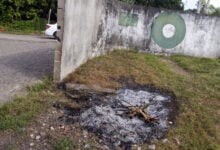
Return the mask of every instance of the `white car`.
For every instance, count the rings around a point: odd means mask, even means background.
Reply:
[[[57,38],[57,23],[55,24],[48,24],[46,25],[47,29],[45,30],[45,34],[52,37]]]

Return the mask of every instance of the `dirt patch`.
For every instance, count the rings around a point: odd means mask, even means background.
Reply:
[[[0,25],[0,32],[5,31],[5,28],[4,27]]]
[[[88,132],[80,127],[80,125],[76,122],[70,122],[67,120],[72,120],[71,116],[69,116],[69,119],[65,120],[62,117],[66,115],[68,108],[73,113],[78,113],[73,111],[73,105],[75,110],[78,106],[74,106],[73,102],[72,105],[68,105],[71,101],[67,99],[62,99],[51,106],[46,113],[40,114],[36,120],[27,127],[20,129],[14,133],[14,131],[0,132],[0,149],[17,149],[15,150],[34,149],[39,150],[46,149],[54,149],[56,145],[60,144],[63,149],[108,149],[107,146],[99,144],[100,140],[93,134]],[[66,141],[71,142],[70,147],[69,145],[65,145]]]

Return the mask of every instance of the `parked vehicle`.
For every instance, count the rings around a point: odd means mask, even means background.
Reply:
[[[45,34],[52,37],[57,38],[57,23],[55,24],[48,24],[46,25],[47,29],[45,30]]]

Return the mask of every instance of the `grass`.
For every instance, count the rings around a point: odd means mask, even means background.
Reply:
[[[220,127],[220,59],[197,58],[177,55],[171,56],[157,56],[149,54],[144,54],[132,51],[123,51],[117,50],[106,55],[90,60],[85,64],[80,67],[73,73],[68,76],[65,80],[67,82],[72,82],[81,83],[89,85],[98,85],[107,88],[112,88],[116,89],[122,87],[122,85],[116,81],[122,77],[133,77],[137,83],[144,85],[146,84],[150,84],[160,88],[166,89],[174,92],[177,98],[179,109],[175,124],[175,128],[170,129],[166,138],[170,141],[165,145],[161,141],[155,142],[157,149],[166,150],[174,149],[211,150],[220,149],[220,134],[219,136]],[[59,93],[55,92],[55,88],[50,78],[46,78],[42,81],[32,86],[27,86],[28,94],[25,96],[16,97],[14,101],[9,102],[0,107],[0,130],[3,131],[10,129],[15,130],[29,125],[38,115],[49,107],[52,102],[56,101],[59,97]],[[75,145],[74,142],[67,138],[60,139],[55,145],[53,149],[74,149]],[[181,69],[181,73],[177,70],[172,67]],[[143,149],[147,147],[147,144],[142,145]],[[180,144],[177,143],[175,139],[179,140]]]
[[[42,30],[43,32],[46,28],[46,26],[47,20],[43,18],[36,18],[32,20],[16,20],[12,22],[8,23],[10,22],[4,23],[6,22],[0,22],[0,31],[12,33],[21,34],[42,34]]]
[[[55,99],[55,95],[51,94],[50,90],[51,91],[54,90],[53,84],[51,79],[47,77],[43,79],[43,81],[36,84],[32,86],[27,86],[28,94],[25,96],[16,96],[14,100],[7,103],[0,107],[0,130],[5,131],[3,130],[13,129],[17,129],[28,125],[38,114],[47,109],[49,103],[51,103],[52,99]]]
[[[58,140],[58,141],[54,146],[54,150],[71,150],[76,149],[77,146],[76,145],[73,141],[67,138],[63,139]]]
[[[157,148],[162,150],[167,149],[196,149],[200,150],[215,149],[220,149],[220,134],[219,136],[220,127],[220,59],[197,58],[177,55],[171,56],[158,56],[129,51],[124,51],[116,50],[116,51],[89,61],[67,77],[65,81],[68,82],[73,82],[91,85],[99,85],[108,88],[118,88],[122,86],[116,81],[122,77],[133,77],[138,84],[150,84],[168,90],[173,91],[177,97],[177,100],[179,104],[179,113],[176,120],[175,128],[170,130],[167,137],[169,141],[167,145],[160,142],[156,142]],[[186,73],[182,74],[172,68],[173,64]],[[175,141],[175,137],[179,140],[180,144]],[[173,63],[171,67],[169,61]]]
[[[6,149],[9,150],[16,150],[16,148],[12,145],[11,145]]]

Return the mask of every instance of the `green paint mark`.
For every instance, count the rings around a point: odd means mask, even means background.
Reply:
[[[152,25],[151,34],[151,36],[153,39],[159,46],[163,48],[168,49],[174,48],[182,42],[185,37],[186,31],[186,27],[185,22],[181,16],[175,13],[163,13],[156,17]],[[164,35],[163,30],[164,26],[169,25],[169,24],[174,26],[175,28],[175,32],[173,36],[168,38]]]
[[[130,26],[137,27],[138,19],[138,15],[134,14],[132,14],[120,13],[119,16],[119,25],[126,26]]]

